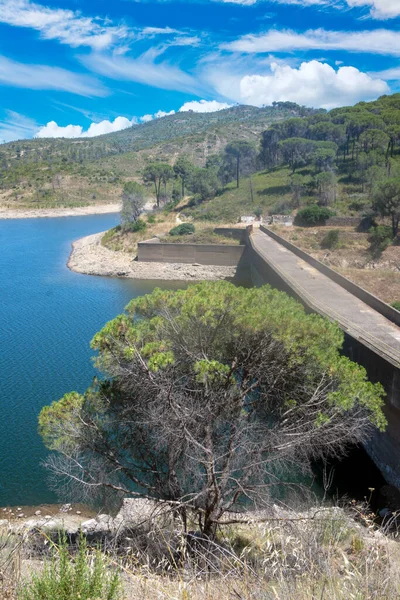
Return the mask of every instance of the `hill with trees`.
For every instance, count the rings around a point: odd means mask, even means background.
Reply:
[[[139,177],[141,171],[149,161],[156,160],[169,162],[181,155],[187,156],[197,165],[204,165],[208,155],[221,151],[229,141],[240,140],[252,141],[258,145],[259,136],[270,124],[288,117],[305,115],[316,111],[290,103],[276,103],[270,107],[260,108],[249,106],[238,106],[212,113],[183,112],[161,118],[117,132],[93,138],[65,139],[44,139],[24,140],[0,145],[0,205],[31,207],[70,206],[117,200],[125,180]]]

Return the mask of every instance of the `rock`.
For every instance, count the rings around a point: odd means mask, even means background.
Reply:
[[[19,506],[16,510],[18,511],[16,512],[21,512],[22,508],[20,507]]]
[[[37,516],[41,515],[41,510],[37,510],[35,513],[36,517]]]
[[[96,530],[98,526],[98,523],[96,519],[90,519],[81,523],[81,529],[84,533],[97,531]]]
[[[60,512],[68,512],[70,510],[71,506],[71,504],[65,504],[60,508]]]
[[[76,513],[77,515],[81,515],[81,511],[77,510]]]
[[[52,519],[52,516],[48,515],[47,514],[44,518],[47,520]]]
[[[25,515],[24,514],[24,513],[20,513],[16,516],[21,519],[22,517],[23,519]]]

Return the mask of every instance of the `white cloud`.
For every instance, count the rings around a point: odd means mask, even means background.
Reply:
[[[51,8],[26,0],[0,0],[0,22],[13,26],[30,28],[40,32],[41,36],[45,39],[55,39],[62,43],[73,47],[88,46],[99,51],[109,47],[118,41],[125,39],[129,35],[126,26],[113,26],[108,22],[95,17],[86,17],[75,11],[59,8]]]
[[[203,113],[214,112],[226,109],[231,107],[233,105],[230,104],[213,100],[211,101],[201,100],[199,101],[190,101],[185,103],[179,110],[179,112],[194,111],[192,112]]]
[[[290,30],[271,30],[266,33],[257,35],[253,34],[246,35],[233,42],[222,44],[221,49],[244,53],[261,53],[304,50],[341,50],[351,52],[400,56],[400,32],[392,30],[382,29],[355,32],[337,31],[328,31],[320,29],[300,33]]]
[[[394,18],[400,15],[400,4],[399,0],[346,0],[348,5],[351,7],[371,7],[371,17],[378,19],[387,19]]]
[[[30,138],[37,129],[37,122],[14,111],[6,110],[6,115],[4,119],[0,121],[0,143],[23,139]]]
[[[104,86],[90,76],[77,74],[61,68],[34,64],[22,64],[0,55],[0,84],[11,86],[33,89],[65,91],[84,96],[106,96],[108,92]]]
[[[352,8],[370,8],[370,14],[372,18],[379,19],[387,19],[394,18],[400,15],[400,4],[399,0],[314,0],[271,0],[278,4],[290,5],[311,6],[315,5],[324,6],[329,6],[342,7],[346,5]],[[225,3],[238,4],[245,6],[251,6],[257,3],[258,0],[219,0]]]
[[[170,110],[172,111],[167,112],[160,110],[153,114],[146,114],[138,118],[141,123],[146,123],[151,121],[155,119],[157,119],[175,114],[175,110]]]
[[[172,90],[183,91],[192,93],[198,91],[200,87],[199,81],[183,71],[178,67],[173,65],[166,61],[156,62],[157,57],[164,52],[164,47],[159,47],[150,49],[136,59],[122,56],[108,56],[104,54],[97,53],[87,56],[81,57],[82,62],[90,69],[104,76],[118,80],[134,81],[143,84],[158,88]]]
[[[180,31],[169,27],[162,27],[164,28],[156,27],[146,27],[142,30],[142,34],[145,36],[165,35],[172,34],[177,34],[181,33]]]
[[[257,105],[270,104],[274,101],[293,101],[303,105],[327,108],[353,104],[361,100],[370,100],[390,91],[387,83],[379,79],[375,79],[353,67],[340,67],[337,71],[327,64],[313,60],[309,62],[303,62],[298,69],[285,65],[271,64],[271,75],[245,75],[240,82],[240,97],[245,103]]]
[[[400,80],[400,66],[388,69],[378,72],[373,73],[374,76],[383,79],[387,81],[393,81]]]
[[[122,130],[137,124],[137,119],[135,118],[130,120],[125,117],[117,116],[114,121],[104,120],[98,123],[92,123],[86,131],[79,125],[73,125],[71,124],[64,127],[58,125],[55,121],[51,121],[45,126],[35,133],[35,138],[73,138],[92,137]]]

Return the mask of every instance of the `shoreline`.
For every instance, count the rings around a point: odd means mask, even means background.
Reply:
[[[14,209],[0,207],[0,219],[15,219],[38,218],[51,218],[60,217],[83,216],[101,214],[116,213],[120,211],[121,207],[119,203],[110,203],[106,204],[92,205],[77,207],[50,208]]]
[[[100,232],[77,240],[72,243],[72,249],[67,264],[68,268],[72,271],[88,275],[109,276],[142,280],[189,281],[217,280],[234,278],[236,271],[236,267],[202,265],[198,264],[138,262],[133,260],[133,256],[127,253],[110,250],[101,245],[101,239],[105,232]]]

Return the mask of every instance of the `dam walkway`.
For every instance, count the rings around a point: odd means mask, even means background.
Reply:
[[[260,230],[255,230],[250,239],[250,243],[253,249],[295,294],[314,311],[338,323],[341,328],[349,335],[396,367],[400,368],[400,328],[340,285],[302,259],[268,235]]]

